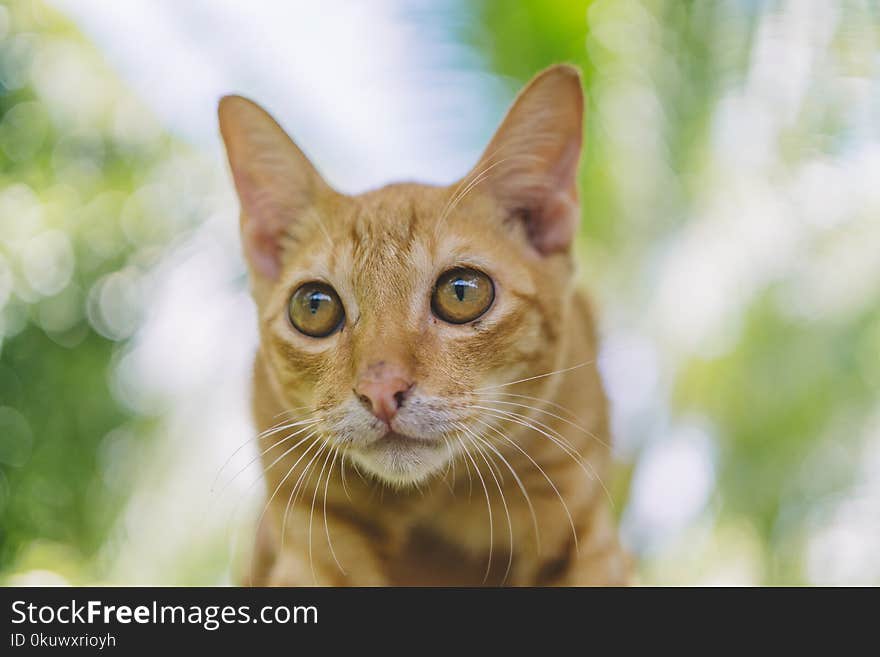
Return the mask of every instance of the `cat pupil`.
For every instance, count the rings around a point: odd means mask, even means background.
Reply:
[[[314,293],[309,300],[309,307],[310,311],[313,315],[317,313],[320,305],[321,299],[320,295]]]
[[[459,301],[463,301],[464,300],[466,285],[464,281],[458,280],[454,284],[455,293]]]

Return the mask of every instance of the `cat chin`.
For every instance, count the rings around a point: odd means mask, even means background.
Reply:
[[[416,485],[423,482],[447,465],[448,455],[442,446],[426,445],[425,446],[401,448],[396,446],[390,446],[363,452],[351,452],[351,458],[361,470],[384,482],[401,488]]]

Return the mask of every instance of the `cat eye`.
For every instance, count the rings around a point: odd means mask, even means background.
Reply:
[[[454,268],[441,275],[436,282],[432,298],[432,310],[440,319],[453,324],[463,324],[474,320],[483,315],[492,304],[495,295],[492,280],[485,274],[477,270],[466,268]]]
[[[344,319],[344,311],[341,301],[333,288],[326,284],[319,282],[310,282],[302,285],[296,290],[290,299],[288,313],[291,322],[297,330],[310,337],[326,337],[333,333],[341,327]]]

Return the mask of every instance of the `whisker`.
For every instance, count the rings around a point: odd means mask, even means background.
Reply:
[[[333,241],[321,216],[319,212],[313,208],[308,211],[304,214],[306,215],[304,219],[313,218],[318,225],[327,241],[327,242],[331,249],[334,247]]]
[[[329,472],[325,482],[323,497],[323,512],[325,532],[330,552],[337,566],[343,575],[347,574],[345,570],[341,565],[335,553],[330,535],[327,514],[327,499],[328,487],[335,463],[340,453],[338,445],[334,449],[333,461],[332,459]]]
[[[213,491],[223,471],[240,451],[252,443],[253,438],[249,438],[236,448],[219,468],[214,478],[210,487],[210,491]],[[287,428],[293,428],[292,426],[282,426],[276,425],[271,427],[256,437],[257,441],[263,440],[273,433],[276,433]],[[279,424],[283,425],[284,423]]]
[[[475,390],[475,392],[481,392],[487,390],[504,387],[538,379],[565,373],[594,363],[596,361],[593,359],[570,367],[542,374],[529,377],[506,383],[483,387]]]
[[[226,489],[244,472],[255,462],[280,445],[313,427],[316,421],[309,424],[295,432],[277,441],[254,457],[228,480],[218,494],[218,497],[222,496]],[[275,465],[300,444],[302,442],[298,442],[291,448],[286,451],[268,466],[262,470],[265,472]]]
[[[252,481],[246,488],[243,495],[241,495],[235,504],[230,515],[230,524],[239,510],[239,506],[256,484],[263,481],[265,473],[291,452],[318,432],[314,429],[313,431],[289,448],[270,465],[262,470],[260,475]],[[218,503],[224,492],[228,489],[235,477],[232,478],[217,495],[212,503]],[[262,513],[256,527],[259,528],[263,515]],[[271,497],[263,511],[264,514],[272,498]],[[242,474],[243,470],[236,475]]]
[[[435,225],[435,232],[462,200],[479,184],[493,175],[491,170],[506,162],[514,160],[521,160],[544,161],[540,156],[521,153],[494,161],[494,156],[513,144],[508,143],[502,146],[480,161],[488,163],[482,169],[474,171],[463,179],[456,188],[440,215]]]
[[[340,460],[340,466],[341,480],[344,492],[347,498],[351,503],[352,499],[347,486],[345,471],[345,454],[343,453]]]
[[[314,509],[322,478],[328,463],[329,459],[333,452],[328,443],[327,453],[318,476],[314,491],[310,509],[308,527],[308,548],[310,568],[314,583],[317,587],[318,583],[314,568],[312,542],[312,532]]]
[[[227,489],[228,490],[234,480],[258,458],[266,454],[266,453],[302,432],[298,431],[277,441],[272,445],[266,449],[257,457],[249,462],[247,466],[237,473],[225,484],[223,488],[212,500],[211,505],[217,504]],[[241,495],[234,504],[229,516],[226,532],[228,534],[232,533],[232,528],[233,522],[240,509],[242,502],[253,487],[263,479],[264,470],[260,475],[246,487],[245,494]],[[289,449],[282,454],[282,458],[291,451],[315,434],[312,432]],[[271,502],[271,497],[263,510],[258,521],[257,526],[258,532],[264,514]],[[251,560],[251,566],[248,570],[249,581],[253,582],[253,554]],[[233,549],[237,543],[237,533],[233,535],[231,549]],[[212,510],[210,507],[203,516],[203,520],[210,517]],[[212,493],[220,472],[219,470],[211,488]],[[236,452],[249,443],[250,439],[236,450]],[[223,465],[227,465],[235,453]],[[310,424],[304,430],[309,428]]]
[[[297,464],[317,443],[322,443],[320,447],[312,456],[302,470],[292,488],[286,504],[282,519],[281,538],[281,548],[283,549],[286,537],[286,525],[290,508],[294,500],[294,497],[306,474],[310,472],[311,466],[324,450],[327,444],[319,439],[312,443],[309,447],[300,457],[297,461]]]
[[[604,441],[589,430],[579,424],[546,410],[538,407],[520,403],[501,400],[496,400],[484,398],[487,402],[491,403],[502,404],[519,407],[543,413],[561,421],[577,429],[586,435],[594,439],[607,449],[611,449],[607,442]]]
[[[539,427],[554,434],[559,443],[570,451],[577,452],[574,446],[563,436],[559,432],[538,420],[517,412],[503,409],[478,405],[474,405],[472,408],[503,414],[511,420],[517,419],[527,423],[525,426],[537,429]]]
[[[465,465],[468,478],[468,500],[472,499],[473,482],[470,465],[467,459],[463,455],[462,459]],[[460,438],[461,430],[459,430],[456,439]],[[457,441],[461,444],[460,440]]]
[[[452,474],[452,479],[454,483],[456,480],[456,467],[455,463],[456,459],[453,448],[450,441],[444,437],[444,441],[446,442],[447,449],[449,453],[449,457]]]
[[[256,436],[258,440],[264,439],[270,435],[286,429],[302,425],[320,419],[314,416],[319,412],[315,411],[300,419],[292,422],[285,420],[270,427],[260,433]]]
[[[512,524],[508,506],[506,500],[501,484],[495,474],[491,467],[484,451],[477,443],[471,440],[471,444],[474,446],[481,457],[487,465],[500,495],[508,526],[509,540],[509,550],[508,561],[504,576],[501,581],[502,585],[507,580],[513,563],[514,541]],[[466,426],[462,425],[462,427],[467,433],[476,438],[476,435]]]
[[[369,485],[369,483],[355,462],[354,469],[356,473],[361,480],[365,485]],[[370,487],[371,497],[374,493],[374,488]]]
[[[503,473],[500,467],[493,458],[488,465],[495,475],[497,475],[501,483],[504,483]]]
[[[477,408],[488,412],[498,419],[510,421],[535,431],[546,437],[563,450],[577,460],[583,459],[581,455],[567,439],[560,433],[551,427],[525,415],[516,412],[481,406],[474,406]]]
[[[276,414],[272,418],[273,420],[283,416],[289,416],[299,411],[311,408],[311,405],[303,405],[301,406],[295,407],[283,410]]]
[[[498,409],[490,409],[478,406],[474,408],[481,408],[495,414],[495,418],[506,419],[536,431],[550,440],[555,444],[583,469],[587,476],[598,482],[605,494],[613,510],[614,504],[610,492],[604,482],[589,462],[584,460],[580,454],[563,439],[559,440],[536,426],[527,418],[520,415]],[[559,434],[549,427],[544,426],[549,430]],[[518,417],[524,420],[517,419]],[[496,415],[499,413],[503,415]]]
[[[318,435],[303,452],[300,456],[288,470],[277,486],[265,504],[256,524],[258,531],[271,504],[278,492],[293,472],[298,464],[302,459],[314,446],[320,442],[320,435]],[[315,435],[318,431],[314,431],[307,436],[302,440],[304,441]],[[282,526],[282,534],[281,539],[283,548],[284,538],[284,529]],[[285,509],[285,520],[286,518],[287,509]],[[253,574],[251,571],[251,579],[253,579]]]
[[[293,501],[295,504],[304,500],[309,485],[317,467],[317,461],[319,460],[320,454],[323,454],[325,450],[322,448],[319,454],[315,455],[318,457],[315,461],[314,465],[311,466],[311,471],[306,476],[302,482]],[[329,444],[325,446],[329,448]]]
[[[485,435],[479,437],[474,433],[474,437],[481,442],[496,455],[503,462],[510,472],[513,477],[525,500],[530,511],[536,543],[536,550],[539,555],[541,552],[541,548],[539,527],[536,513],[532,502],[524,484],[518,474],[510,463],[499,450],[494,447]],[[490,424],[476,419],[486,426],[496,431],[499,431]]]
[[[449,454],[449,458],[445,469],[442,476],[442,480],[454,498],[455,495],[454,490],[448,479],[450,469],[454,467],[454,459],[452,458],[452,454],[448,438],[444,436],[443,439],[446,449]],[[454,470],[453,471],[453,481],[455,481]]]
[[[486,571],[483,580],[484,585],[488,579],[491,569],[494,540],[494,523],[490,498],[486,484],[481,472],[459,436],[458,439],[462,447],[463,453],[466,458],[470,460],[475,470],[483,488],[486,500],[489,526],[489,552],[487,562]]]
[[[543,476],[559,499],[570,524],[574,541],[576,552],[579,552],[578,538],[573,517],[564,498],[553,481],[542,467],[535,461],[533,457],[508,436],[500,432],[498,428],[477,418],[476,421],[491,429],[505,441],[524,455]]]
[[[463,188],[467,187],[472,181],[486,171],[485,166],[484,168],[470,173],[461,180],[445,205],[439,216],[437,226],[440,225],[450,211],[450,207],[455,200],[460,194]],[[494,157],[501,149],[496,149],[491,155],[490,157]],[[490,160],[488,157],[483,160]]]
[[[510,158],[505,158],[489,165],[482,170],[478,175],[473,178],[461,192],[457,192],[443,213],[438,220],[437,225],[441,224],[461,201],[480,183],[490,177],[491,170],[502,164]]]
[[[319,435],[300,456],[285,476],[285,481],[293,471],[296,466],[317,443],[323,443],[315,453],[301,472],[294,485],[288,498],[282,518],[281,537],[281,550],[283,550],[286,539],[286,526],[289,513],[296,492],[305,475],[310,472],[312,463],[319,457],[326,447],[328,443],[322,441]],[[283,480],[273,494],[273,498],[284,482]],[[268,509],[268,502],[265,508]]]
[[[475,180],[499,164],[508,161],[517,159],[543,162],[547,159],[537,155],[526,153],[518,153],[498,161],[494,159],[504,151],[513,148],[519,148],[522,143],[526,142],[541,143],[541,135],[530,135],[529,138],[518,138],[510,139],[490,153],[485,154],[478,163],[476,167],[483,166],[480,169],[476,168],[466,176],[458,185],[441,213],[441,218],[446,216],[451,210],[450,206],[455,199],[466,194],[469,190],[462,192],[462,188],[470,188]]]
[[[511,397],[531,400],[536,401],[559,410],[570,415],[573,420],[580,421],[581,419],[578,414],[569,408],[550,400],[528,395],[498,391],[494,391],[481,395],[477,395],[481,397],[490,397],[494,399],[494,396],[498,396]]]

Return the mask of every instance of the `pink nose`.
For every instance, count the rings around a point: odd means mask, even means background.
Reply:
[[[378,372],[372,367],[367,376],[360,378],[356,387],[355,392],[360,400],[374,415],[385,423],[389,423],[397,413],[412,385],[407,379],[392,370],[382,368]]]

